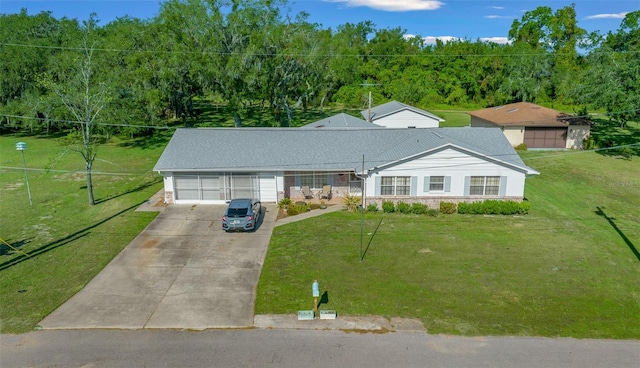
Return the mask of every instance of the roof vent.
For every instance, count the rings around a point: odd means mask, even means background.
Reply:
[[[518,110],[518,108],[512,108],[514,109],[507,110],[506,114],[507,113],[511,113],[514,112]]]

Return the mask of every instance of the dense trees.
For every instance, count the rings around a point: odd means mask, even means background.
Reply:
[[[78,127],[71,122],[86,123],[90,119],[75,112],[80,104],[71,102],[61,91],[78,91],[79,76],[89,57],[91,62],[92,83],[84,91],[85,96],[101,96],[100,111],[92,121],[97,133],[136,135],[146,134],[151,126],[163,125],[174,118],[190,126],[201,112],[201,101],[219,100],[233,112],[236,126],[241,126],[249,111],[256,105],[272,113],[271,126],[296,125],[296,109],[321,108],[331,103],[358,110],[366,104],[367,91],[371,91],[376,103],[392,99],[427,108],[438,104],[461,105],[480,107],[518,101],[553,102],[590,109],[605,109],[622,124],[637,117],[640,104],[640,12],[628,13],[616,32],[588,35],[577,23],[574,5],[555,10],[544,6],[525,13],[509,30],[510,43],[503,45],[479,41],[459,40],[427,46],[420,37],[406,38],[402,28],[380,29],[370,22],[348,23],[333,30],[309,23],[307,14],[286,14],[286,0],[166,0],[157,16],[146,20],[121,18],[98,28],[95,17],[90,43],[85,43],[86,25],[67,19],[56,19],[46,12],[31,16],[24,11],[18,14],[0,15],[0,110],[2,126],[41,132],[67,132]]]

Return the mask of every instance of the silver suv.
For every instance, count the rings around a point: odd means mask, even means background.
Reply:
[[[231,200],[222,218],[222,229],[228,232],[233,230],[238,231],[244,231],[255,230],[262,211],[262,209],[260,201],[255,199],[240,198]]]

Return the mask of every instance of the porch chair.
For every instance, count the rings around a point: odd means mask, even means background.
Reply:
[[[302,185],[301,190],[306,200],[307,199],[311,199],[314,197],[309,187],[310,186],[303,186]]]
[[[332,195],[332,186],[330,185],[324,185],[321,192],[320,197],[322,199],[327,198],[325,199],[330,200]]]

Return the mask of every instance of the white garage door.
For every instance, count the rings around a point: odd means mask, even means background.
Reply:
[[[174,184],[175,198],[178,203],[195,203],[200,202],[219,203],[236,198],[258,198],[264,202],[277,202],[277,188],[275,175],[269,173],[253,174],[209,173],[181,173],[174,175]]]
[[[277,188],[275,175],[271,174],[261,173],[259,176],[259,199],[263,202],[277,202]]]

